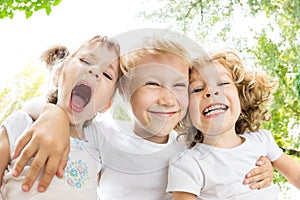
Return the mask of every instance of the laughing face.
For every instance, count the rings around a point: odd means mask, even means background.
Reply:
[[[190,76],[190,105],[189,110],[191,119],[194,126],[202,132],[206,136],[215,136],[226,133],[235,133],[235,124],[240,114],[241,110],[240,102],[237,89],[228,70],[222,65],[218,63],[212,63],[200,69],[193,69]]]
[[[170,57],[166,56],[145,56],[142,63],[138,66],[132,69],[132,73],[131,79],[127,81],[128,86],[129,98],[128,97],[134,117],[134,130],[136,134],[148,140],[158,143],[163,143],[167,139],[170,132],[186,113],[188,102],[188,79],[189,65],[180,59],[174,56]]]
[[[82,123],[91,118],[98,112],[104,111],[110,104],[113,93],[114,93],[119,73],[119,67],[118,56],[114,49],[108,48],[104,42],[96,37],[87,42],[68,60],[64,64],[59,78],[58,87],[58,100],[57,105],[58,105],[65,110],[69,117],[71,124],[76,125]]]

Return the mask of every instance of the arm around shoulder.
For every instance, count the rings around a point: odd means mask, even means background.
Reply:
[[[284,153],[282,153],[282,155],[277,160],[273,162],[273,166],[292,184],[299,189],[300,189],[300,163],[290,157]]]
[[[23,104],[22,110],[28,114],[34,120],[35,120],[39,117],[42,112],[42,111],[45,106],[46,105],[45,100],[42,99],[42,97],[37,97],[39,98],[34,98],[27,101]]]

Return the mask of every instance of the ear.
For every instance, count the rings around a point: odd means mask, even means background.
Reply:
[[[100,113],[104,113],[105,112],[111,107],[112,103],[112,99],[110,99],[108,103],[100,112]]]

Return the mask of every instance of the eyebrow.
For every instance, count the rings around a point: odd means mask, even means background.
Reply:
[[[232,78],[232,74],[226,70],[227,71],[222,71],[220,74],[219,72],[220,76],[230,76],[228,77]]]
[[[81,54],[74,57],[80,59],[86,59],[88,61],[89,65],[94,65],[96,61],[95,56],[94,54],[89,54],[91,53],[87,54],[89,53],[83,53],[85,54]]]

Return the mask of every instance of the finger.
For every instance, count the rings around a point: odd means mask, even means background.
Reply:
[[[47,162],[46,167],[40,180],[38,186],[38,191],[41,192],[45,192],[48,187],[56,173],[58,168],[60,159],[57,157],[52,157],[47,160]]]
[[[257,162],[262,162],[262,166],[261,164],[260,166],[253,169],[249,172],[246,174],[246,178],[249,178],[263,173],[268,175],[272,173],[273,173],[273,169],[271,164],[266,159],[266,162],[262,161],[264,160],[260,160]]]
[[[260,156],[260,157],[256,163],[256,166],[261,166],[265,164],[267,164],[268,158],[263,156]]]
[[[62,178],[64,174],[64,170],[66,166],[68,161],[68,157],[70,150],[70,146],[68,146],[63,154],[61,161],[58,168],[57,175],[60,178]]]
[[[19,175],[23,170],[25,166],[32,157],[36,154],[38,147],[33,143],[23,150],[14,167],[14,173],[12,175],[15,177],[19,176]]]
[[[269,179],[264,179],[266,180],[263,180],[259,182],[253,184],[249,186],[251,190],[252,188],[252,190],[265,188],[269,186],[270,186],[271,182]]]
[[[262,174],[257,174],[254,176],[249,177],[244,180],[244,184],[252,184],[263,180],[267,178],[269,178],[267,174],[268,173],[260,173]]]
[[[19,138],[17,142],[16,146],[12,155],[13,160],[14,159],[18,157],[26,145],[28,144],[32,137],[32,132],[29,130]]]
[[[29,191],[36,180],[40,173],[43,168],[44,165],[47,160],[47,156],[44,155],[46,154],[38,153],[33,160],[30,166],[30,168],[23,182],[22,188],[24,192],[28,192]]]

